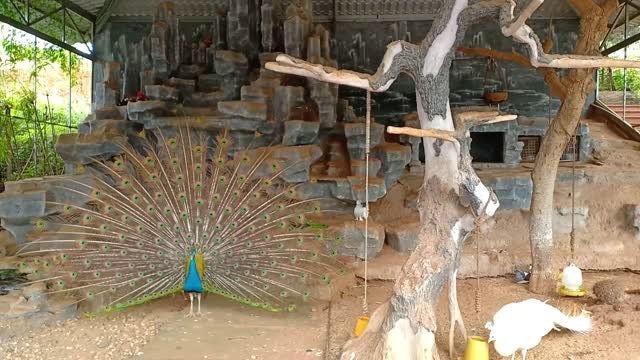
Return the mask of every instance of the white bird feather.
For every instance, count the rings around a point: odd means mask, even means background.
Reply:
[[[543,337],[553,329],[560,331],[556,325],[573,331],[583,333],[591,330],[591,320],[588,315],[582,314],[574,317],[568,316],[549,304],[536,299],[529,299],[524,301],[505,305],[493,315],[493,322],[488,322],[485,327],[490,330],[489,342],[493,341],[495,350],[502,356],[511,356],[512,360],[519,349],[522,354],[522,359],[526,360],[526,354],[528,350],[538,345]]]

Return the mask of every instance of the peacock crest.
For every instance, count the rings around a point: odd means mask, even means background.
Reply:
[[[92,174],[90,183],[74,180],[60,186],[70,193],[85,199],[82,205],[70,203],[49,203],[60,209],[59,213],[35,220],[36,231],[32,235],[33,239],[19,250],[20,267],[32,273],[32,282],[46,282],[51,293],[73,292],[79,301],[98,298],[106,311],[121,309],[181,291],[185,276],[185,264],[196,253],[203,265],[203,287],[206,292],[216,293],[246,304],[276,311],[293,309],[298,302],[311,299],[317,286],[330,284],[333,274],[344,272],[334,247],[342,240],[329,235],[311,220],[321,212],[320,199],[298,200],[296,186],[282,182],[280,175],[296,164],[284,164],[272,158],[269,147],[241,151],[230,157],[231,140],[226,130],[214,138],[180,127],[171,135],[165,132],[156,132],[157,141],[143,138],[135,148],[128,143],[120,144],[122,155],[109,161],[95,161],[87,168]]]

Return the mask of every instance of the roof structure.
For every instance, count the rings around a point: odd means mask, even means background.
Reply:
[[[152,18],[159,3],[167,0],[132,1],[128,0],[4,0],[0,5],[0,20],[83,56],[91,58],[91,52],[79,51],[68,43],[71,41],[82,42],[92,38],[94,30],[98,30],[110,20],[127,20],[142,21]],[[443,0],[313,0],[314,19],[319,22],[387,21],[408,20],[430,20],[436,16]],[[610,29],[603,54],[607,55],[640,40],[640,0],[620,0],[621,4],[610,21]],[[177,16],[187,20],[200,20],[212,17],[219,9],[228,7],[233,0],[174,0]],[[546,0],[534,17],[554,19],[575,18],[575,13],[567,0]],[[296,0],[273,0],[278,5],[277,10],[282,14],[288,5]],[[626,22],[627,35],[625,40],[625,18]]]

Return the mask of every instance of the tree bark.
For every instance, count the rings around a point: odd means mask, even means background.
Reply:
[[[577,129],[588,95],[594,91],[596,83],[594,77],[596,69],[572,69],[561,81],[564,85],[566,96],[561,97],[562,103],[543,140],[532,171],[533,192],[530,213],[530,240],[532,256],[532,273],[529,286],[530,291],[539,294],[550,294],[556,292],[558,267],[562,266],[554,256],[554,246],[552,226],[553,212],[553,198],[559,161],[567,145]],[[575,6],[581,17],[579,35],[575,50],[577,54],[593,55],[599,53],[598,47],[607,30],[607,22],[617,5],[617,0],[608,0],[600,6],[591,1],[573,0],[572,3],[580,3],[580,6]]]
[[[554,247],[552,227],[553,211],[553,198],[559,161],[580,120],[587,96],[594,89],[593,71],[581,70],[582,74],[579,80],[568,88],[568,93],[573,94],[564,100],[554,120],[544,137],[531,174],[533,185],[532,201],[530,209],[530,240],[532,256],[532,274],[529,287],[532,292],[540,294],[550,294],[556,291],[558,263],[554,256]]]

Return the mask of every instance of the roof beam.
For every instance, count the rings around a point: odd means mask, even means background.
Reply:
[[[604,56],[608,56],[608,55],[626,47],[634,43],[639,40],[640,40],[640,33],[638,33],[606,49],[602,51],[602,55]]]
[[[96,18],[97,17],[69,0],[54,0],[57,2],[64,6],[64,7],[85,18],[91,22],[95,24]]]
[[[103,6],[100,10],[96,16],[95,29],[96,33],[101,31],[108,21],[116,6],[115,6],[118,2],[118,0],[106,0]]]
[[[93,60],[93,54],[89,54],[85,53],[66,43],[59,40],[54,37],[36,30],[33,28],[6,16],[0,14],[0,22],[3,22],[37,37],[53,44],[87,59]]]

